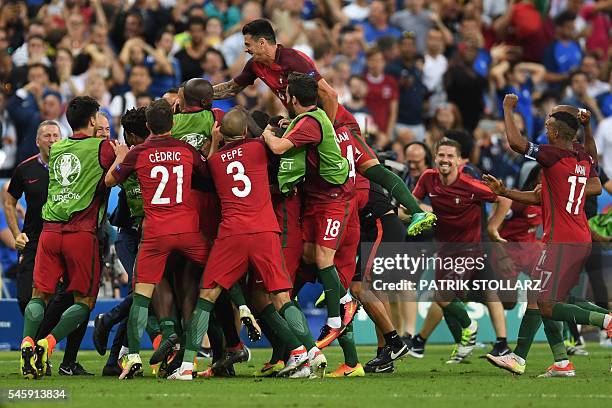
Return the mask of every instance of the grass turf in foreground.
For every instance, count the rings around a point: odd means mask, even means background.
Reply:
[[[216,406],[229,407],[239,406],[258,407],[381,407],[386,406],[471,407],[565,407],[612,406],[612,374],[610,370],[612,352],[590,342],[588,346],[589,356],[571,358],[577,370],[577,378],[536,379],[552,361],[548,346],[543,344],[536,345],[532,348],[526,374],[522,376],[515,376],[494,367],[478,357],[485,352],[477,349],[467,363],[456,365],[444,364],[451,351],[451,346],[427,346],[425,359],[416,360],[409,357],[398,363],[394,374],[369,374],[364,378],[347,378],[315,380],[257,379],[250,376],[270,354],[268,349],[253,349],[253,361],[236,366],[237,378],[198,379],[191,382],[177,382],[152,378],[148,366],[144,378],[122,381],[100,375],[104,360],[94,352],[79,352],[79,360],[88,371],[95,372],[96,377],[64,377],[57,374],[62,353],[57,353],[52,357],[53,375],[37,381],[25,381],[18,374],[19,353],[15,352],[0,353],[0,389],[52,389],[65,388],[70,396],[65,402],[22,401],[15,404],[0,402],[0,406],[37,407],[48,405],[95,408],[143,407],[162,406],[175,407]],[[332,369],[336,368],[343,356],[338,346],[324,350]],[[371,357],[375,349],[371,347],[358,347],[363,365]],[[143,361],[148,361],[150,353],[143,353]]]

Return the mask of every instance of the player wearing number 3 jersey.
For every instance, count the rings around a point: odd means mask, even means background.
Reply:
[[[122,182],[135,171],[141,187],[145,216],[143,223],[143,236],[134,270],[135,293],[128,321],[128,334],[129,352],[125,366],[120,378],[130,378],[141,370],[141,362],[138,354],[141,337],[147,322],[148,307],[155,286],[162,278],[167,259],[171,252],[178,251],[200,265],[204,265],[208,256],[210,244],[199,232],[198,216],[191,190],[192,176],[199,177],[205,175],[206,167],[203,158],[191,145],[171,137],[170,132],[173,122],[172,109],[166,101],[162,99],[152,103],[146,110],[147,126],[152,134],[141,144],[132,148],[123,158],[118,156],[115,164],[105,177],[106,185],[111,186]]]

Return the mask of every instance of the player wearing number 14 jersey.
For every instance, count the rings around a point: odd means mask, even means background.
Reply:
[[[573,365],[568,360],[562,340],[560,327],[553,321],[564,321],[597,326],[607,330],[608,337],[612,337],[612,315],[605,310],[584,301],[577,305],[564,303],[571,289],[577,282],[585,262],[590,253],[591,237],[584,209],[585,196],[601,194],[601,186],[593,160],[584,150],[574,148],[573,141],[580,124],[576,116],[555,108],[545,123],[550,145],[537,145],[526,141],[520,134],[512,118],[518,99],[517,95],[509,94],[504,97],[504,112],[507,138],[512,149],[539,163],[542,167],[542,192],[520,192],[503,188],[500,182],[491,177],[487,177],[488,184],[506,197],[528,204],[541,204],[544,227],[543,241],[545,245],[534,272],[541,283],[541,289],[536,304],[531,302],[522,320],[515,352],[502,357],[486,356],[491,363],[514,373],[520,374],[524,373],[527,353],[540,324],[537,308],[540,311],[555,361],[542,376],[575,376]]]
[[[147,125],[152,134],[141,144],[132,148],[127,155],[119,156],[111,170],[107,173],[105,181],[108,187],[122,182],[135,171],[141,187],[145,216],[143,223],[143,238],[141,242],[134,272],[134,296],[128,322],[128,335],[129,353],[124,364],[124,369],[119,378],[130,378],[141,371],[142,364],[138,353],[141,337],[147,321],[149,303],[156,284],[161,280],[168,256],[174,251],[179,251],[196,263],[204,265],[207,259],[210,245],[199,232],[198,214],[196,210],[191,188],[192,176],[204,176],[206,167],[200,154],[191,145],[171,137],[170,132],[173,122],[172,108],[165,100],[161,99],[152,103],[146,110]]]

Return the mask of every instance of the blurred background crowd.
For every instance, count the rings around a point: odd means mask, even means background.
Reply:
[[[276,28],[278,43],[301,50],[315,60],[321,75],[337,90],[340,101],[355,115],[370,144],[413,186],[421,173],[432,164],[431,147],[449,130],[465,130],[456,134],[464,148],[463,156],[476,170],[490,173],[504,180],[507,185],[516,188],[523,158],[512,152],[505,143],[501,104],[504,95],[510,91],[520,96],[516,119],[526,138],[545,143],[544,121],[553,104],[566,103],[590,110],[603,170],[612,175],[612,105],[610,68],[609,63],[612,0],[296,0],[0,0],[0,177],[10,177],[16,164],[38,152],[35,142],[37,125],[43,120],[58,120],[62,126],[62,137],[71,135],[63,113],[67,102],[76,95],[89,94],[99,101],[108,120],[111,137],[119,137],[119,118],[128,109],[146,104],[187,79],[201,76],[216,85],[238,75],[249,56],[244,51],[241,26],[259,17],[269,18]],[[275,114],[283,113],[283,106],[265,85],[257,83],[235,98],[216,102],[214,106],[226,110],[237,104]],[[0,240],[4,241],[6,256],[0,255],[6,274],[18,257],[10,248],[11,233],[0,222]]]

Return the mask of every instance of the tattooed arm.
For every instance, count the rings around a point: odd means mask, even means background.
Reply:
[[[224,99],[229,98],[235,96],[245,88],[247,87],[239,85],[232,79],[232,80],[215,85],[213,87],[214,92],[213,99],[217,100],[220,99]]]

